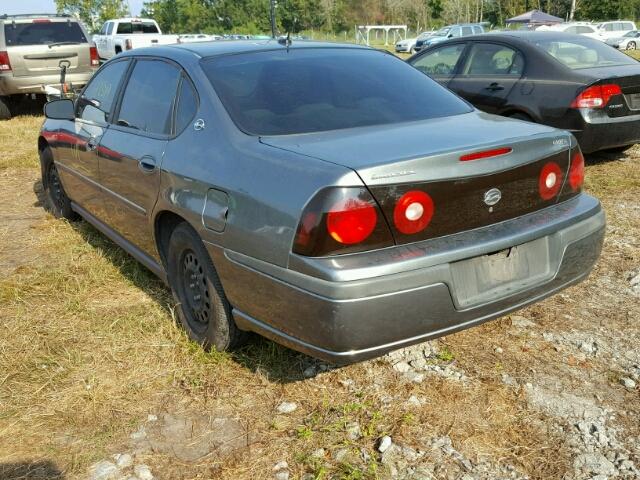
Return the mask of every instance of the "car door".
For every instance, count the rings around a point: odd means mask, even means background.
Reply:
[[[111,126],[102,139],[99,146],[99,160],[101,184],[105,190],[105,206],[108,210],[108,224],[126,239],[147,253],[152,253],[154,249],[150,217],[158,195],[160,180],[160,168],[167,142],[171,135],[174,104],[181,70],[176,64],[163,59],[145,57],[136,60],[132,67]]]
[[[447,86],[455,74],[457,65],[459,64],[467,43],[461,42],[427,50],[422,54],[410,60],[410,64],[423,73],[431,77],[443,86]]]
[[[63,122],[57,135],[59,156],[59,162],[63,167],[59,169],[64,185],[74,202],[98,218],[104,218],[103,199],[100,186],[99,169],[97,154],[97,147],[108,126],[109,119],[115,105],[116,98],[129,65],[129,61],[120,61],[103,66],[92,78],[76,102],[76,119],[72,122]]]
[[[510,92],[523,75],[524,71],[524,57],[519,51],[506,45],[486,42],[471,43],[469,49],[459,73],[450,81],[448,87],[478,108],[489,113],[499,113],[507,103]]]

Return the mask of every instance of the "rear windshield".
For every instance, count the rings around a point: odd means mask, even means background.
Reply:
[[[82,30],[77,22],[58,22],[41,21],[30,23],[5,23],[4,29],[5,35],[5,41],[7,46],[16,46],[37,45],[57,43],[86,43],[87,39]]]
[[[372,50],[356,49],[322,48],[283,49],[224,56],[205,59],[202,63],[205,72],[229,114],[240,129],[252,135],[282,135],[344,129],[356,127],[399,123],[462,114],[472,110],[469,105],[422,73],[392,55]]]
[[[149,33],[154,34],[159,33],[156,24],[152,22],[122,22],[118,24],[117,34],[128,34]]]
[[[571,39],[541,40],[535,41],[536,45],[544,50],[549,54],[569,68],[574,69],[615,66],[630,64],[637,64],[637,62],[630,57],[604,43],[593,39],[586,38],[582,39]]]

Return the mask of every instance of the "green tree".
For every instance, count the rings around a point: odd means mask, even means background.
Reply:
[[[128,5],[125,0],[55,0],[58,13],[67,13],[79,17],[93,32],[106,20],[130,15]]]

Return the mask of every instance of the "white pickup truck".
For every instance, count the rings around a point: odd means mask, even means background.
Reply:
[[[93,37],[100,58],[106,60],[126,50],[157,45],[165,45],[179,42],[179,35],[163,35],[156,21],[152,19],[134,18],[122,18],[107,21],[102,27],[99,34]]]

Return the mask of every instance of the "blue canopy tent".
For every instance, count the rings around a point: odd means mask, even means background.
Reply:
[[[533,10],[528,12],[506,20],[506,24],[517,23],[537,25],[544,25],[560,23],[565,21],[561,18],[557,17],[538,10]]]

